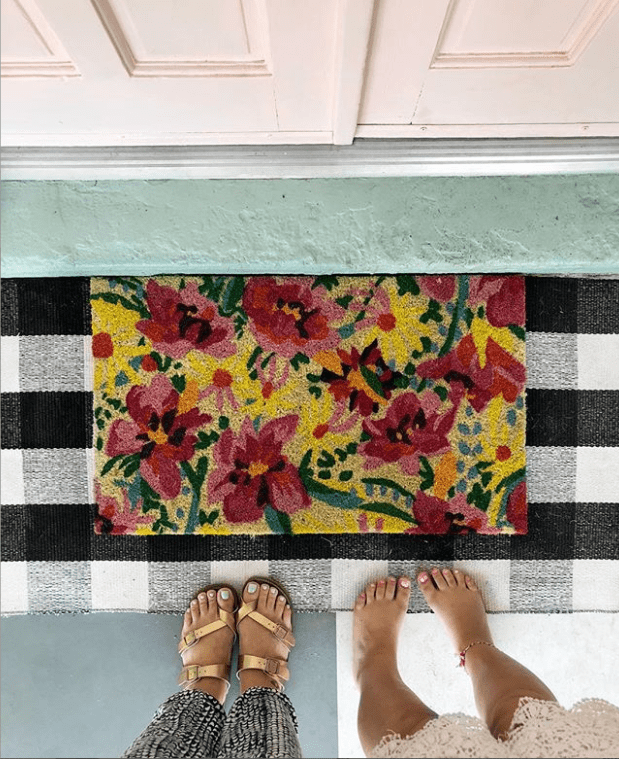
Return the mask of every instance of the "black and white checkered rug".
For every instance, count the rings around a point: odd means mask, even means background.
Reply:
[[[287,585],[299,611],[351,609],[355,595],[369,578],[390,572],[410,574],[439,562],[466,569],[482,582],[488,611],[522,612],[619,611],[619,279],[527,277],[527,441],[529,512],[528,536],[419,536],[384,534],[233,537],[229,536],[164,536],[148,537],[95,535],[93,531],[92,460],[92,393],[88,278],[3,280],[2,291],[2,534],[2,613],[118,611],[181,612],[197,587],[219,579],[239,585],[251,574],[271,575]],[[412,611],[428,610],[413,598]]]

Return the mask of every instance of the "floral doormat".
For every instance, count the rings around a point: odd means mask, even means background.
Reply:
[[[393,532],[416,534],[468,533],[527,533],[525,462],[525,279],[518,276],[395,276],[182,276],[94,278],[90,281],[95,369],[96,531],[114,534],[225,534]]]

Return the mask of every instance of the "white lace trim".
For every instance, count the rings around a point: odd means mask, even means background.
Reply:
[[[574,757],[612,759],[619,757],[619,708],[601,699],[583,699],[567,710],[556,702],[527,698],[520,699],[506,740],[502,741],[495,739],[481,719],[460,713],[444,715],[432,720],[412,736],[403,738],[398,735],[385,736],[371,753],[371,757],[442,758],[488,757],[488,759],[531,758],[549,759]]]

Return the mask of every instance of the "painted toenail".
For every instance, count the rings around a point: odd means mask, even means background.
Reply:
[[[221,598],[224,600],[228,600],[230,596],[230,594],[228,590],[225,589],[221,591]]]
[[[428,580],[428,576],[425,574],[421,575],[420,574],[419,581],[423,583],[424,583]]]
[[[270,591],[272,595],[276,595],[278,591],[277,592],[277,588],[272,587],[270,590]]]
[[[435,569],[432,570],[432,574],[437,575],[435,574],[439,574],[439,570],[435,568]]]
[[[269,586],[266,584],[262,584],[262,586],[261,586],[263,590],[268,590]]]
[[[255,593],[257,589],[257,585],[253,583],[250,583],[247,589],[249,593]]]
[[[403,579],[400,580],[400,584],[401,586],[406,588],[409,587],[409,582],[408,580],[403,578]]]
[[[385,583],[385,581],[381,579],[379,582],[379,585],[384,585]]]
[[[361,593],[359,596],[359,597],[364,599],[366,597],[365,593]]]
[[[208,596],[211,598],[213,598],[215,596],[215,592],[216,591],[212,590],[208,592]]]

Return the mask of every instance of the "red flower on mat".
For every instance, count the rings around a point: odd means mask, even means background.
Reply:
[[[452,427],[457,409],[454,405],[444,414],[436,414],[437,408],[442,403],[434,393],[427,393],[420,399],[415,393],[409,392],[397,397],[388,409],[384,418],[379,420],[369,419],[363,421],[363,431],[372,438],[359,447],[359,452],[366,457],[365,468],[375,468],[386,463],[397,463],[406,474],[417,475],[420,465],[419,456],[435,455],[450,450],[450,445],[447,435]]]
[[[335,347],[340,340],[337,331],[330,326],[332,322],[345,314],[344,310],[334,302],[324,298],[320,288],[313,290],[302,279],[277,279],[270,277],[252,277],[247,283],[243,296],[243,307],[249,317],[251,329],[261,347],[265,350],[290,359],[299,351],[311,356],[320,351]]]
[[[334,371],[335,367],[323,369],[320,380],[329,384],[329,391],[337,402],[348,398],[350,411],[356,410],[363,416],[368,416],[377,411],[381,404],[386,405],[397,382],[402,375],[388,367],[383,358],[376,339],[360,353],[354,346],[349,353],[341,349],[336,350],[341,366],[340,371]]]
[[[417,534],[466,534],[470,532],[476,532],[482,534],[501,534],[501,529],[490,526],[485,512],[467,503],[465,494],[460,494],[448,502],[438,498],[429,496],[422,491],[418,491],[413,507],[414,516],[418,523],[417,527],[407,529],[406,533]]]
[[[456,277],[453,275],[444,275],[440,276],[420,276],[415,279],[424,295],[441,302],[446,302],[452,299],[455,292],[456,284]]]
[[[417,368],[417,374],[421,377],[435,379],[444,379],[452,386],[452,400],[459,402],[463,396],[467,397],[472,407],[478,412],[482,411],[493,397],[502,395],[507,402],[513,403],[523,389],[526,376],[525,367],[490,337],[486,344],[486,365],[481,368],[473,337],[469,334],[460,341],[458,345],[443,357],[422,362]]]
[[[101,333],[94,334],[92,338],[92,353],[95,358],[108,358],[112,356],[114,352],[114,348],[112,339],[109,333],[105,332],[99,332]]]
[[[514,527],[519,534],[526,534],[528,530],[527,515],[527,491],[526,482],[522,481],[513,490],[508,499],[506,515],[507,519]]]
[[[486,306],[486,315],[489,323],[496,327],[505,327],[511,324],[521,326],[525,325],[525,295],[524,278],[517,276],[485,276],[471,276],[469,282],[469,293],[468,302],[471,308],[481,303]]]
[[[140,473],[153,489],[167,499],[172,499],[179,495],[181,487],[181,476],[177,462],[189,460],[193,455],[197,437],[190,432],[212,420],[209,415],[201,414],[197,408],[193,407],[191,393],[179,395],[166,375],[156,375],[149,386],[133,386],[127,395],[126,406],[133,421],[115,420],[111,426],[105,452],[109,456],[140,453]]]
[[[127,493],[123,491],[123,502],[121,506],[114,497],[103,495],[100,484],[96,481],[95,486],[96,503],[95,526],[95,533],[116,535],[125,534],[134,534],[139,526],[144,525],[150,526],[154,520],[154,515],[143,514],[141,510],[142,500],[138,499],[135,509],[132,509]]]
[[[198,350],[219,358],[224,358],[234,354],[237,350],[231,339],[234,333],[232,322],[220,316],[217,309],[217,304],[201,295],[196,284],[191,282],[182,290],[160,285],[151,278],[146,287],[147,303],[152,319],[137,321],[136,328],[150,339],[157,350],[173,358],[181,358],[191,350]]]
[[[292,514],[311,505],[311,501],[299,477],[298,470],[282,453],[282,446],[293,437],[298,422],[298,415],[289,415],[265,424],[259,432],[255,432],[251,420],[246,417],[237,436],[229,428],[223,432],[212,453],[218,467],[208,477],[208,491],[211,501],[223,501],[223,512],[230,523],[254,522],[262,518],[267,505],[280,512]]]

